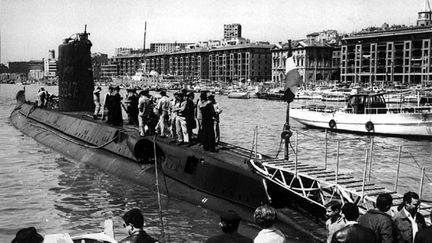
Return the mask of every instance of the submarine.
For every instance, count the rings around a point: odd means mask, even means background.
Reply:
[[[112,126],[100,120],[93,119],[92,112],[94,107],[93,96],[94,85],[91,60],[91,43],[86,30],[72,38],[65,39],[59,47],[58,72],[59,79],[58,106],[39,107],[36,103],[26,101],[25,90],[20,90],[16,95],[16,105],[9,116],[10,123],[24,134],[73,161],[84,163],[121,178],[146,187],[154,187],[157,177],[161,193],[219,213],[228,209],[237,211],[244,221],[253,223],[253,213],[256,208],[265,204],[272,206],[277,210],[277,221],[275,226],[287,235],[289,239],[293,239],[299,242],[322,242],[326,238],[322,218],[326,211],[308,203],[255,173],[248,161],[254,156],[271,157],[264,155],[259,155],[254,151],[231,144],[221,142],[217,152],[204,151],[197,143],[189,146],[170,143],[170,139],[154,135],[140,136],[136,127],[130,125]]]

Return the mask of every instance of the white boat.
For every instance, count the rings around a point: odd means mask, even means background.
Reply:
[[[307,105],[290,109],[290,117],[302,124],[309,126],[321,128],[325,128],[337,131],[343,131],[401,136],[421,136],[432,137],[432,106],[397,107],[397,108],[388,107],[384,98],[383,93],[377,94],[359,94],[351,95],[343,108],[332,107],[324,105]]]
[[[64,233],[48,234],[44,236],[44,243],[80,243],[93,242],[114,243],[118,243],[114,238],[113,221],[110,219],[104,221],[104,232],[96,233],[91,233],[74,236],[70,236],[68,233]]]
[[[246,99],[247,99],[251,98],[249,97],[249,93],[248,91],[244,91],[236,90],[238,91],[233,91],[228,94],[228,98]]]

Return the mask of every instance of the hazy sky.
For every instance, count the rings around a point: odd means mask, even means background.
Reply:
[[[112,56],[116,47],[142,48],[144,28],[144,22],[147,21],[147,49],[150,42],[194,42],[202,40],[223,39],[223,25],[229,23],[240,23],[242,27],[242,36],[253,41],[263,40],[273,43],[290,39],[301,39],[310,33],[330,29],[347,33],[370,26],[380,26],[385,22],[392,24],[415,24],[417,12],[423,9],[425,0],[272,0],[142,0],[0,0],[1,50],[1,62],[39,60],[48,56],[48,49],[57,50],[63,39],[84,30],[84,25],[87,24],[87,31],[91,33],[90,38],[93,44],[92,52],[102,52]]]

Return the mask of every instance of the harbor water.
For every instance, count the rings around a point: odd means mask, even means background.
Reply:
[[[155,188],[148,188],[135,185],[130,182],[102,172],[90,166],[69,160],[24,135],[9,123],[8,118],[15,104],[15,94],[23,86],[0,84],[0,242],[10,242],[18,229],[31,226],[35,226],[41,234],[66,233],[73,235],[89,232],[98,232],[103,230],[101,225],[105,219],[112,218],[117,239],[123,239],[127,235],[122,226],[121,216],[129,209],[137,207],[143,211],[146,223],[145,230],[155,237],[160,237],[158,202]],[[321,129],[309,129],[291,120],[291,128],[295,131],[292,137],[293,147],[298,149],[297,157],[300,162],[324,166],[326,154],[328,167],[335,168],[337,153],[336,145],[339,140],[339,173],[349,173],[361,178],[364,170],[365,149],[373,148],[370,175],[370,181],[377,181],[393,191],[395,187],[399,148],[402,147],[400,170],[397,189],[401,194],[409,190],[420,192],[421,167],[426,168],[422,192],[424,199],[431,200],[432,158],[432,140],[428,139],[376,136],[372,138],[366,135],[342,133],[328,133],[327,153],[325,147],[325,132]],[[286,117],[286,103],[280,101],[229,99],[225,96],[215,96],[223,110],[221,116],[221,140],[247,148],[252,148],[255,127],[258,134],[257,151],[270,156],[284,156],[280,136]],[[163,197],[162,203],[167,242],[202,242],[211,236],[219,233],[219,217],[211,211],[171,198]],[[27,100],[35,100],[37,91],[41,86],[29,85],[26,89]],[[250,226],[242,225],[240,231],[252,237],[255,231]],[[50,93],[57,94],[57,86],[46,87]],[[303,101],[295,101],[293,105],[299,105]]]

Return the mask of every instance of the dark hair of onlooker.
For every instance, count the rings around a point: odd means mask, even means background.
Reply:
[[[33,227],[28,227],[30,228],[25,228],[21,229],[16,233],[16,237],[10,242],[12,243],[41,243],[45,240],[44,239],[41,235],[37,233],[36,229]]]
[[[343,205],[342,209],[341,209],[343,214],[344,214],[346,219],[350,221],[355,221],[358,219],[359,215],[359,210],[357,206],[357,205],[348,202]]]
[[[142,228],[144,223],[144,219],[142,214],[139,209],[135,209],[137,208],[133,209],[124,214],[123,219],[126,224],[131,224],[136,228]]]
[[[265,205],[257,208],[254,213],[254,219],[257,225],[262,228],[266,229],[271,227],[276,219],[276,213],[275,209],[269,206]]]
[[[376,202],[376,206],[379,210],[384,212],[389,210],[392,204],[392,202],[393,200],[391,195],[387,193],[382,194],[378,195]]]
[[[200,94],[200,100],[204,101],[207,100],[207,93],[203,92]]]
[[[221,220],[221,228],[224,233],[231,233],[236,232],[239,226],[240,220],[241,222],[241,218],[235,211],[231,210],[227,210],[229,211],[225,212],[220,216]]]
[[[412,199],[419,199],[419,197],[417,193],[409,191],[404,194],[402,203],[398,206],[398,211],[399,211],[407,204],[411,203],[412,201]]]
[[[325,208],[329,208],[330,207],[332,211],[341,210],[342,205],[340,201],[333,200],[331,201],[325,205]]]

